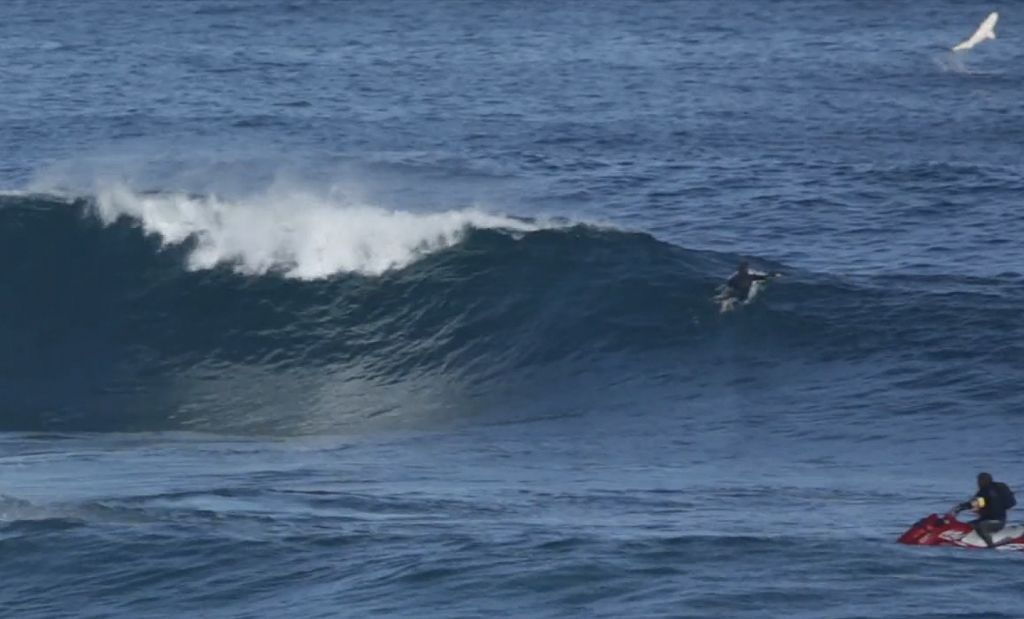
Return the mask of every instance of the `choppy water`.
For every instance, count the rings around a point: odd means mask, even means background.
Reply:
[[[956,58],[946,50],[969,33],[992,7],[959,3],[763,2],[218,2],[92,3],[8,1],[0,9],[0,562],[0,613],[16,617],[343,616],[1020,617],[1023,598],[1016,555],[898,547],[893,540],[912,521],[964,498],[979,468],[1021,485],[1024,264],[1024,49],[1013,6],[1002,7],[997,39]],[[722,316],[710,298],[741,257],[784,274],[747,307]]]

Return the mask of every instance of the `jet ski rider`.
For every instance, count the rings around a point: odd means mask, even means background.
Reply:
[[[1005,526],[1007,510],[1016,505],[1016,500],[1011,490],[1005,483],[995,482],[989,473],[982,472],[977,475],[978,490],[972,499],[956,506],[947,516],[953,519],[960,511],[973,510],[979,515],[970,524],[990,549],[995,547],[991,536]]]

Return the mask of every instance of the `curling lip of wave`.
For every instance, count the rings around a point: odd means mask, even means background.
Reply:
[[[192,241],[187,261],[190,269],[197,270],[228,264],[242,274],[261,274],[276,270],[288,277],[306,280],[324,278],[340,272],[379,275],[391,269],[405,267],[423,255],[458,244],[467,229],[501,229],[527,233],[547,226],[539,223],[486,213],[476,207],[423,214],[364,205],[340,204],[328,198],[300,192],[279,192],[247,200],[226,200],[213,196],[194,196],[181,193],[138,193],[123,185],[114,185],[98,190],[94,207],[96,214],[107,225],[125,216],[137,222],[146,233],[157,235],[166,246]]]

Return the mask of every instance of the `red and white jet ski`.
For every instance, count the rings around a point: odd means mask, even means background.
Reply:
[[[918,521],[899,537],[898,542],[904,544],[926,546],[951,546],[969,548],[987,548],[985,543],[969,524],[951,517],[933,514]],[[1010,523],[1001,530],[993,534],[992,538],[997,550],[1015,550],[1024,551],[1024,525],[1017,523]]]

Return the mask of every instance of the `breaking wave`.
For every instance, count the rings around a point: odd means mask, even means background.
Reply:
[[[186,430],[294,434],[482,420],[504,424],[522,414],[557,415],[636,405],[639,392],[663,402],[725,392],[752,372],[808,372],[873,371],[872,360],[885,359],[894,386],[942,379],[947,386],[1014,383],[1022,359],[1019,275],[990,278],[892,276],[855,280],[798,272],[762,259],[758,266],[787,272],[750,306],[724,317],[710,300],[738,256],[685,249],[645,234],[583,225],[549,225],[470,210],[425,214],[353,206],[298,194],[230,202],[204,195],[137,193],[115,185],[91,197],[13,194],[0,195],[0,317],[0,393],[0,429],[44,431]],[[936,357],[963,361],[957,375],[933,377]]]

